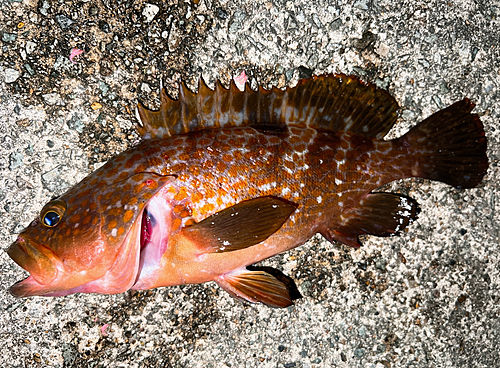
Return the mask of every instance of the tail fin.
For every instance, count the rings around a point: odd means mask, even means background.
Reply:
[[[479,184],[486,173],[488,166],[486,151],[487,144],[483,125],[478,115],[470,113],[475,105],[469,99],[465,98],[442,110],[435,113],[410,130],[401,140],[410,146],[416,156],[417,166],[414,176],[440,181],[451,185],[457,188],[472,188]]]

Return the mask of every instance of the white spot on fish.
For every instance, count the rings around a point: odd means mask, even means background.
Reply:
[[[271,185],[268,183],[265,184],[260,186],[259,185],[259,190],[262,191],[266,191],[271,189]]]
[[[317,199],[318,204],[322,203],[322,196],[319,196],[315,199]]]
[[[345,118],[344,117],[344,122],[346,123],[344,131],[349,131],[353,124],[353,120],[350,116]]]
[[[337,178],[335,178],[335,184],[338,185],[342,184],[343,182],[343,181]]]
[[[403,217],[407,217],[407,218],[411,216],[411,213],[408,211],[398,211],[397,214]]]
[[[412,207],[411,205],[406,198],[402,197],[401,199],[400,206],[401,207],[407,210],[411,211]]]
[[[116,237],[117,233],[117,229],[115,228],[113,228],[111,232],[111,235],[114,237]]]
[[[293,170],[292,170],[285,166],[282,167],[286,170],[284,171],[286,171],[290,174],[293,175]]]
[[[208,254],[201,254],[194,258],[195,259],[195,261],[199,262],[203,262],[208,256]],[[201,270],[203,271],[201,272],[207,272],[205,271]]]

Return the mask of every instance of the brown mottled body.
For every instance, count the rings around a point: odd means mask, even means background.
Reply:
[[[397,178],[412,176],[408,160],[402,161],[399,155],[403,153],[398,141],[379,141],[356,135],[322,132],[312,129],[292,126],[278,133],[272,134],[249,127],[239,128],[214,129],[208,132],[194,132],[162,140],[147,140],[132,151],[146,153],[132,163],[142,171],[153,172],[163,175],[176,175],[175,179],[157,194],[167,196],[172,207],[172,236],[192,219],[197,222],[226,208],[248,199],[264,196],[275,196],[298,204],[298,208],[275,234],[262,243],[253,247],[235,251],[229,256],[225,254],[212,254],[202,259],[192,258],[189,263],[176,264],[154,285],[147,284],[137,288],[147,288],[185,283],[199,283],[209,281],[231,270],[249,265],[302,244],[317,232],[325,232],[327,228],[339,228],[349,213],[349,209],[358,206],[361,199],[374,189]],[[166,161],[160,163],[150,159],[147,153],[152,152]],[[113,167],[101,169],[123,172],[123,167],[115,163]],[[133,158],[123,159],[126,164]]]
[[[357,78],[340,75],[319,77],[299,82],[295,89],[239,92],[233,84],[228,91],[219,86],[213,92],[203,84],[196,95],[182,86],[178,102],[161,93],[161,109],[155,113],[140,106],[139,114],[144,126],[139,129],[144,138],[141,143],[117,156],[60,197],[45,206],[36,220],[24,230],[8,250],[10,256],[31,274],[27,279],[12,286],[10,291],[17,296],[41,295],[56,296],[80,292],[119,293],[131,289],[148,289],[163,286],[214,281],[236,298],[283,308],[292,303],[288,288],[273,272],[245,267],[300,245],[318,232],[330,240],[358,248],[358,235],[367,234],[386,236],[396,233],[416,218],[418,207],[414,200],[396,194],[372,192],[377,188],[396,179],[418,177],[439,180],[460,188],[473,187],[480,182],[488,167],[484,131],[478,116],[470,113],[474,106],[467,98],[434,114],[400,138],[390,141],[382,140],[397,119],[397,103],[386,92],[360,82]]]

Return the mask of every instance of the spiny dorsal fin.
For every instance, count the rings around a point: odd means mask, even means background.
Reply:
[[[224,88],[220,82],[216,82],[215,89],[211,90],[201,79],[197,93],[192,92],[181,82],[179,89],[179,98],[175,100],[167,96],[164,90],[161,91],[159,111],[150,110],[138,103],[138,114],[142,123],[138,130],[143,137],[165,137],[210,128],[241,126],[282,126],[291,124],[316,128],[331,131],[341,131],[354,133],[381,139],[390,129],[396,121],[397,117],[398,104],[388,92],[378,88],[372,84],[362,82],[357,77],[339,74],[317,76],[299,81],[296,87],[281,90],[274,87],[268,91],[261,87],[255,92],[245,84],[245,91],[240,91],[232,80],[228,89]]]

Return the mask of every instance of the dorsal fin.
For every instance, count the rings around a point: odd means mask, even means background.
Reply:
[[[344,131],[382,139],[396,121],[397,117],[398,104],[388,92],[378,88],[374,85],[360,81],[357,77],[337,74],[317,76],[299,81],[296,87],[281,90],[274,87],[268,91],[261,87],[255,92],[246,85],[244,91],[240,91],[232,80],[228,89],[224,88],[220,82],[216,82],[215,89],[211,90],[201,79],[197,93],[192,92],[181,82],[179,89],[179,96],[177,100],[168,97],[163,88],[160,97],[161,102],[159,111],[148,110],[139,102],[137,111],[143,126],[138,127],[139,133],[144,137],[165,137],[210,128],[241,126],[282,126],[291,124],[331,131]]]

